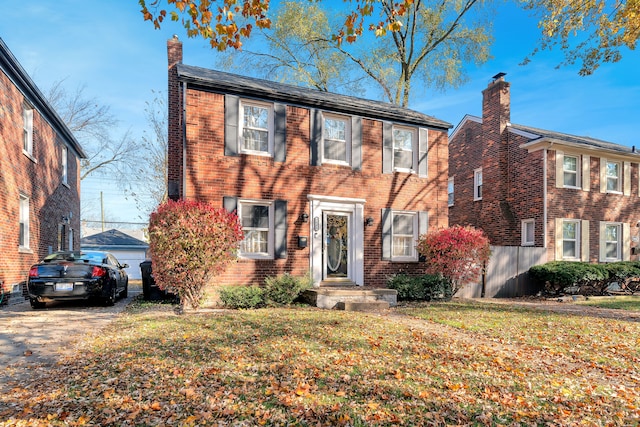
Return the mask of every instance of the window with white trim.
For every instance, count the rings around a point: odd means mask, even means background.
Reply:
[[[253,101],[241,100],[240,117],[240,150],[244,153],[266,155],[273,155],[274,133],[274,121],[273,104],[261,103]]]
[[[604,226],[604,235],[601,239],[604,246],[604,261],[618,261],[622,260],[621,241],[621,223],[606,223]]]
[[[274,250],[274,208],[273,203],[261,201],[238,201],[238,213],[244,234],[244,240],[241,242],[239,255],[248,258],[262,258],[269,259],[273,258]]]
[[[68,149],[65,145],[61,149],[61,164],[62,174],[61,179],[63,184],[67,184],[68,182]]]
[[[391,231],[392,239],[392,246],[391,259],[394,261],[413,261],[417,260],[417,255],[416,244],[418,237],[418,216],[416,212],[392,211]]]
[[[396,170],[411,171],[416,170],[418,150],[418,138],[416,129],[407,127],[397,126],[393,125],[393,165]]]
[[[19,203],[19,248],[29,249],[29,226],[30,206],[29,199],[26,195],[20,194]]]
[[[33,108],[29,105],[25,103],[23,106],[23,152],[31,156],[33,155]]]
[[[572,260],[580,259],[580,220],[562,220],[562,258]]]
[[[565,154],[563,161],[563,181],[564,187],[573,188],[580,188],[580,177],[581,165],[579,156],[574,156]]]
[[[481,200],[482,198],[482,187],[483,183],[482,168],[479,168],[474,170],[474,191],[473,196],[474,194],[474,200]]]
[[[608,192],[621,193],[621,162],[607,161],[606,164],[605,174],[606,182],[606,191]]]
[[[332,163],[343,164],[347,165],[351,163],[351,118],[337,115],[332,115],[323,113],[323,131],[322,154],[323,162]]]
[[[449,177],[448,180],[448,206],[453,206],[454,204],[454,177]]]
[[[535,219],[527,219],[522,221],[522,246],[534,246],[535,242]]]

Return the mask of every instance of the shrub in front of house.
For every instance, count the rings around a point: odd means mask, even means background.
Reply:
[[[453,295],[467,283],[479,279],[484,267],[489,260],[491,253],[489,241],[483,231],[469,226],[456,226],[431,231],[419,236],[416,248],[425,259],[425,273],[430,274],[439,274],[448,279],[451,285],[451,294]]]
[[[225,307],[233,309],[254,309],[264,306],[264,292],[263,288],[256,285],[252,285],[250,286],[227,286],[219,288],[219,297]]]
[[[640,278],[640,261],[626,261],[603,264],[595,264],[583,262],[561,261],[552,261],[544,264],[534,266],[529,269],[529,276],[541,286],[546,294],[551,295],[570,294],[597,295],[606,294],[608,289],[616,283],[620,284],[632,278]]]
[[[411,276],[403,273],[399,273],[389,278],[387,282],[387,287],[397,291],[397,297],[399,301],[421,301],[444,300],[449,300],[453,295],[450,281],[446,278],[439,274],[435,275],[429,274]]]
[[[230,213],[224,209],[215,208],[206,203],[189,200],[169,201],[160,205],[151,215],[149,226],[149,239],[154,279],[160,288],[179,296],[180,302],[179,312],[183,312],[186,304],[197,310],[204,295],[204,289],[211,279],[221,273],[229,263],[235,260],[239,244],[243,238],[242,228],[235,213]]]
[[[312,284],[312,279],[310,273],[301,278],[287,273],[279,275],[265,278],[264,297],[267,305],[289,305],[295,301],[304,290],[311,288]]]

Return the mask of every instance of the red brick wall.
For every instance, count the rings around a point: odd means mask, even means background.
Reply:
[[[47,254],[50,248],[54,250],[58,249],[58,226],[64,217],[68,217],[71,211],[71,220],[69,226],[75,230],[74,242],[79,248],[80,232],[79,160],[71,149],[68,150],[68,185],[62,185],[61,150],[62,142],[58,140],[55,132],[38,110],[34,110],[33,127],[33,160],[23,153],[23,108],[24,96],[4,73],[0,72],[0,163],[0,252],[0,280],[4,281],[5,287],[25,280],[30,266]],[[30,251],[19,251],[19,201],[21,192],[30,198]]]
[[[287,105],[287,147],[286,162],[277,162],[268,157],[246,155],[224,156],[224,95],[188,89],[186,99],[186,178],[185,197],[203,200],[221,208],[223,196],[271,200],[284,199],[288,201],[288,235],[287,240],[288,258],[280,260],[240,260],[216,281],[221,284],[261,284],[265,276],[278,274],[286,271],[300,275],[306,273],[310,266],[310,248],[298,249],[297,235],[309,236],[309,224],[298,221],[299,214],[310,212],[307,194],[366,199],[364,217],[374,217],[374,227],[364,227],[364,257],[365,285],[384,286],[388,275],[399,271],[418,272],[420,263],[392,263],[381,260],[381,209],[389,208],[428,212],[430,229],[448,226],[447,197],[448,160],[447,133],[429,130],[428,179],[402,173],[382,174],[382,122],[363,118],[362,127],[362,171],[355,171],[350,167],[332,165],[310,166],[309,135],[310,110]]]

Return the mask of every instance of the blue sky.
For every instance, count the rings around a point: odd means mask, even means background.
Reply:
[[[119,136],[129,129],[134,137],[140,137],[147,126],[144,117],[145,102],[153,101],[155,91],[166,91],[166,40],[177,33],[184,44],[184,64],[215,68],[216,58],[204,40],[187,39],[180,25],[168,22],[162,30],[154,30],[151,24],[142,20],[137,0],[34,0],[17,7],[2,6],[0,16],[0,36],[44,93],[56,81],[64,79],[67,90],[72,91],[83,85],[85,94],[108,106],[120,122],[114,134]],[[466,114],[481,115],[481,92],[496,73],[505,72],[511,85],[511,122],[600,139],[627,145],[640,146],[637,136],[640,108],[640,52],[627,52],[620,63],[602,65],[593,76],[582,77],[577,74],[578,68],[554,68],[563,59],[558,51],[539,53],[527,67],[518,65],[534,48],[539,38],[535,20],[525,12],[503,3],[497,11],[493,25],[495,42],[492,48],[493,59],[481,66],[469,69],[469,82],[457,89],[444,92],[429,92],[420,97],[414,97],[411,108],[450,122],[455,126]],[[102,191],[107,217],[128,222],[141,222],[133,200],[127,200],[115,184],[107,179],[90,179],[82,182],[82,197],[94,210],[85,213],[85,219],[99,219],[99,198]],[[133,183],[144,177],[130,177]]]

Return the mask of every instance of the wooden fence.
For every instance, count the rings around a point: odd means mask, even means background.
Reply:
[[[483,279],[476,283],[470,283],[457,292],[456,296],[464,298],[477,298],[484,297],[489,298],[512,297],[533,295],[542,290],[529,279],[528,271],[531,266],[545,263],[547,259],[547,252],[546,248],[511,246],[491,246],[492,254]]]

